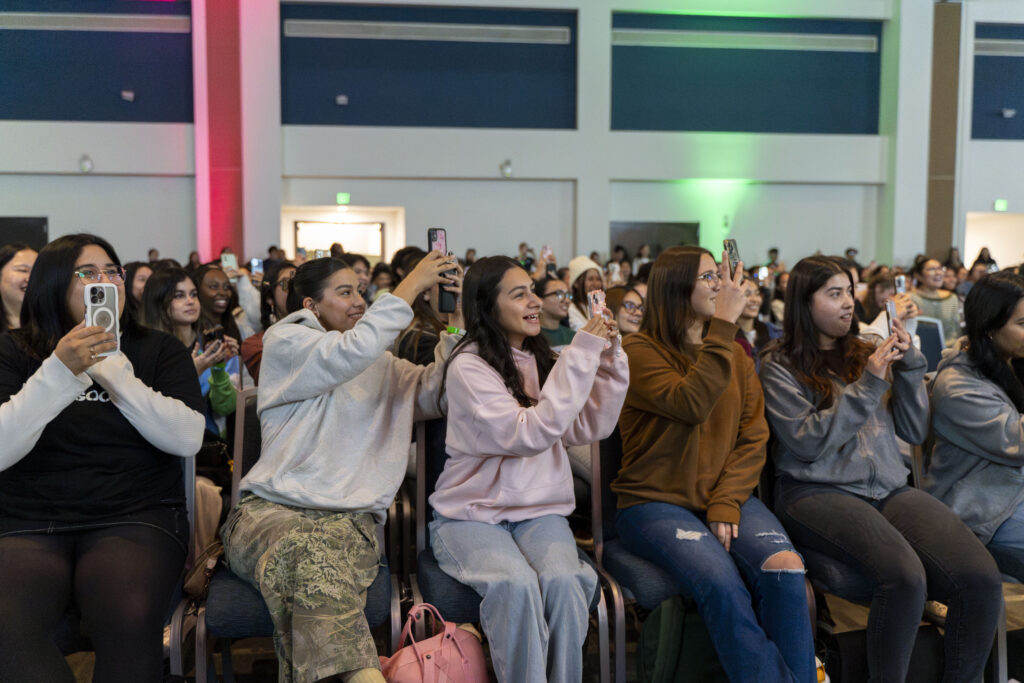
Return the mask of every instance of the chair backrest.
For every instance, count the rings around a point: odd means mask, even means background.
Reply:
[[[920,339],[922,352],[928,360],[928,372],[935,371],[941,358],[942,351],[945,347],[944,331],[940,320],[919,315],[916,319],[917,325],[917,334]]]
[[[426,548],[427,540],[427,525],[432,517],[432,509],[429,505],[428,498],[434,492],[438,478],[443,470],[447,455],[445,448],[445,441],[447,422],[445,418],[430,420],[415,423],[416,447],[416,546],[417,554]]]
[[[237,393],[236,400],[234,446],[232,476],[231,504],[233,508],[237,504],[239,496],[240,481],[251,468],[259,459],[262,445],[260,423],[256,408],[257,404],[257,387],[251,387]]]
[[[617,497],[610,487],[611,482],[617,476],[622,459],[623,451],[621,435],[617,425],[611,435],[605,439],[591,444],[591,514],[592,534],[595,544],[595,556],[600,564],[603,560],[603,547],[605,542],[616,537],[615,526],[615,516],[617,508]]]

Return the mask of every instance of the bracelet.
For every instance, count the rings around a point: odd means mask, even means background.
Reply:
[[[446,331],[450,334],[457,335],[465,335],[465,330],[454,326],[448,326]]]

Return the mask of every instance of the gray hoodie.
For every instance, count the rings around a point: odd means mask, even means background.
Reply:
[[[327,332],[309,310],[296,311],[270,327],[265,336],[257,406],[262,432],[262,456],[241,482],[241,488],[277,503],[306,508],[374,513],[380,522],[405,476],[414,419],[440,418],[438,399],[446,360],[459,337],[442,333],[432,365],[420,366],[398,358],[386,350],[413,318],[413,311],[403,299],[385,293],[349,332]]]
[[[893,385],[865,370],[855,382],[848,384],[833,376],[837,393],[832,405],[826,409],[817,409],[818,399],[807,386],[800,383],[786,366],[774,355],[761,365],[760,377],[766,396],[766,416],[778,441],[775,457],[777,470],[801,482],[826,483],[858,495],[878,499],[905,485],[909,472],[902,459],[895,436],[911,443],[920,443],[926,438],[928,427],[928,398],[924,378],[927,362],[922,353],[912,346],[902,360],[893,364]]]
[[[1005,392],[980,373],[964,352],[955,348],[944,351],[932,389],[934,445],[924,478],[924,489],[946,503],[986,545],[1000,525],[1009,518],[1024,498],[1024,420]]]

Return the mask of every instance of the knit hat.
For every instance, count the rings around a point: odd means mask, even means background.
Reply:
[[[588,257],[580,255],[574,258],[569,262],[569,282],[571,287],[578,278],[589,270],[596,269],[600,274],[601,270],[601,266]]]

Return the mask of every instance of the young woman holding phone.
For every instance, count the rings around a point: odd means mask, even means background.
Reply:
[[[446,374],[448,405],[447,451],[449,456],[430,501],[436,513],[430,528],[432,549],[442,570],[483,596],[479,613],[499,683],[580,682],[582,675],[582,648],[589,621],[589,606],[597,584],[596,572],[580,560],[566,517],[575,507],[572,478],[566,446],[588,444],[611,434],[628,384],[628,365],[620,349],[615,323],[597,314],[589,319],[556,359],[540,327],[541,300],[534,292],[530,275],[512,258],[497,256],[477,260],[468,273],[463,294],[468,333],[453,353]]]
[[[803,564],[775,516],[753,495],[765,460],[768,433],[761,387],[752,360],[735,340],[739,328],[736,323],[745,306],[742,264],[732,273],[725,253],[719,266],[709,251],[698,247],[672,247],[661,254],[651,268],[646,308],[640,331],[624,341],[632,378],[619,422],[624,447],[621,468],[611,487],[618,495],[617,531],[626,548],[666,569],[696,602],[729,680],[809,683],[815,680],[815,662],[806,599]]]
[[[994,562],[981,543],[947,506],[921,490],[907,486],[908,473],[896,437],[913,444],[923,442],[928,430],[928,398],[924,380],[927,363],[897,318],[892,335],[876,346],[856,336],[852,278],[837,259],[817,256],[803,259],[792,270],[787,290],[783,337],[762,361],[761,377],[765,391],[767,416],[778,439],[776,509],[798,547],[808,547],[859,570],[874,588],[867,634],[868,671],[872,682],[905,680],[926,597],[949,605],[945,631],[945,682],[980,680],[992,642],[1002,601],[1001,579]]]
[[[0,337],[0,600],[0,681],[69,681],[74,679],[52,636],[73,601],[77,606],[96,653],[94,681],[162,681],[162,626],[185,559],[189,530],[180,457],[192,457],[201,445],[203,431],[202,400],[192,362],[184,346],[172,336],[140,327],[122,314],[120,350],[103,357],[118,346],[113,334],[98,326],[84,326],[84,291],[89,283],[115,284],[121,312],[125,307],[125,274],[112,247],[100,237],[81,234],[60,237],[41,249],[26,290],[20,329]]]

